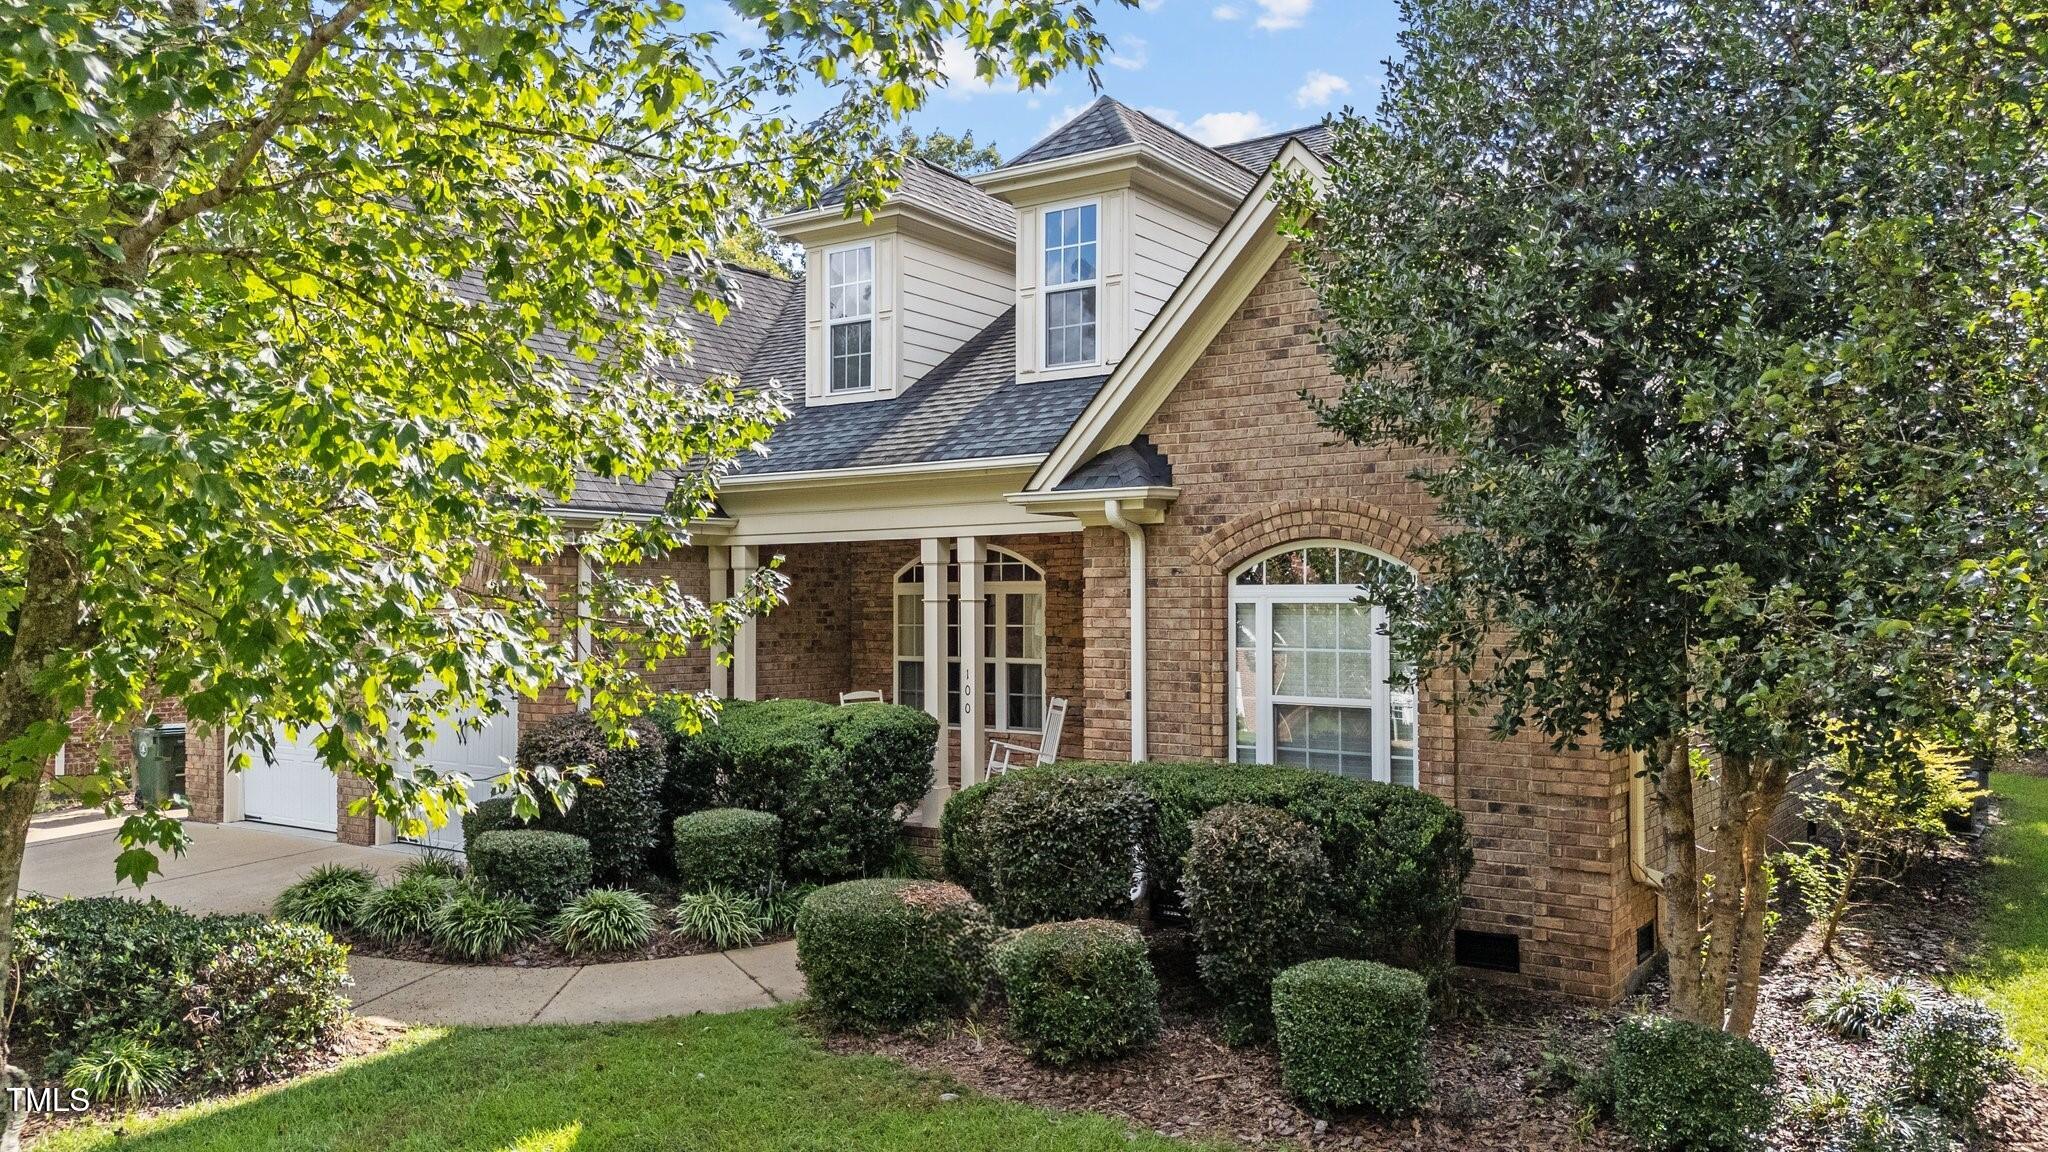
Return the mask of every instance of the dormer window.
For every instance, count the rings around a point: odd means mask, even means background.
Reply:
[[[831,395],[867,391],[874,387],[874,323],[875,275],[873,246],[867,244],[828,251],[826,255],[827,339],[828,361],[827,390]]]
[[[1045,364],[1047,368],[1094,363],[1097,359],[1097,310],[1100,269],[1098,258],[1098,204],[1088,203],[1044,212]]]

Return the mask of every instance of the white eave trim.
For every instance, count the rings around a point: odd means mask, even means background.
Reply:
[[[1000,457],[983,457],[944,461],[729,476],[717,482],[718,489],[734,489],[800,486],[811,483],[830,483],[877,479],[908,478],[923,475],[942,475],[966,472],[993,472],[1035,467],[1047,459],[1043,453]]]
[[[1319,158],[1297,140],[1291,140],[1280,152],[1273,165],[1223,227],[1159,312],[1142,332],[1106,382],[1031,477],[1024,491],[1034,494],[1051,492],[1094,453],[1116,446],[1102,440],[1133,400],[1145,392],[1149,377],[1210,302],[1212,293],[1228,278],[1240,256],[1261,240],[1274,241],[1267,231],[1280,210],[1271,197],[1281,171],[1299,170],[1321,183],[1327,170]]]
[[[985,224],[922,201],[889,199],[867,217],[849,212],[844,204],[824,206],[770,218],[763,222],[765,228],[779,236],[802,244],[802,235],[845,226],[865,228],[894,219],[930,222],[945,231],[961,231],[1004,248],[1015,248],[1015,225],[1007,232],[994,229]]]
[[[992,196],[1006,199],[1034,189],[1068,186],[1083,178],[1123,170],[1151,168],[1154,180],[1164,179],[1181,186],[1187,195],[1206,200],[1227,212],[1238,205],[1242,195],[1228,184],[1144,145],[1133,143],[1095,151],[1068,155],[1015,167],[1002,167],[970,178],[971,182]]]

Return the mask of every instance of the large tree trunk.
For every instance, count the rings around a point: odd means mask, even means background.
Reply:
[[[1698,817],[1697,785],[1683,741],[1659,755],[1665,767],[1658,781],[1669,866],[1663,891],[1662,918],[1669,964],[1672,1015],[1711,1028],[1746,1035],[1754,1024],[1764,955],[1769,892],[1766,870],[1770,819],[1786,794],[1789,772],[1778,764],[1723,757],[1718,773],[1715,813],[1702,846]]]

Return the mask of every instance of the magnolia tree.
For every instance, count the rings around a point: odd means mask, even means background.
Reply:
[[[1669,869],[1662,902],[1676,1013],[1708,1026],[1746,1033],[1755,1010],[1766,924],[1766,829],[1796,771],[1838,740],[1881,759],[1922,736],[1992,731],[2025,711],[2048,651],[2037,573],[2048,558],[2048,315],[2044,315],[2043,30],[2002,21],[1995,5],[1717,0],[1412,0],[1404,5],[1406,58],[1392,65],[1376,119],[1340,118],[1326,187],[1294,186],[1305,266],[1327,316],[1325,339],[1348,388],[1319,414],[1342,437],[1422,447],[1435,462],[1420,473],[1448,528],[1424,553],[1420,581],[1389,571],[1368,590],[1394,605],[1398,644],[1419,668],[1459,675],[1505,734],[1525,728],[1642,757],[1660,800]]]
[[[502,697],[562,684],[611,719],[646,706],[645,663],[705,648],[776,594],[772,573],[720,604],[693,600],[668,580],[627,578],[634,562],[683,545],[728,462],[758,444],[782,410],[769,390],[690,371],[689,340],[737,302],[712,257],[751,204],[799,201],[844,178],[856,207],[879,201],[896,121],[943,80],[941,56],[965,51],[982,77],[1033,85],[1099,59],[1105,45],[1085,5],[1061,0],[806,1],[684,5],[658,0],[294,0],[0,0],[6,83],[0,130],[0,727],[0,962],[39,775],[83,708],[101,725],[132,724],[157,695],[238,741],[311,728],[326,764],[372,782],[374,810],[412,831],[466,803],[466,781],[408,769],[440,718],[488,715]],[[555,512],[593,480],[674,484],[674,497],[653,521],[588,527],[573,542],[600,565],[585,647],[561,627],[536,570],[573,541]],[[129,819],[120,873],[139,882],[181,835],[159,811]],[[737,16],[753,28],[741,49],[704,30]],[[786,109],[821,88],[830,106],[802,120]]]

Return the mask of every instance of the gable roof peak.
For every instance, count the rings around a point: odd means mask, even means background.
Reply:
[[[999,182],[1003,175],[1023,167],[1093,154],[1121,147],[1137,146],[1156,160],[1184,170],[1234,196],[1243,195],[1257,180],[1256,174],[1219,150],[1206,146],[1178,129],[1105,93],[1068,121],[1000,167],[978,179],[977,183]]]

